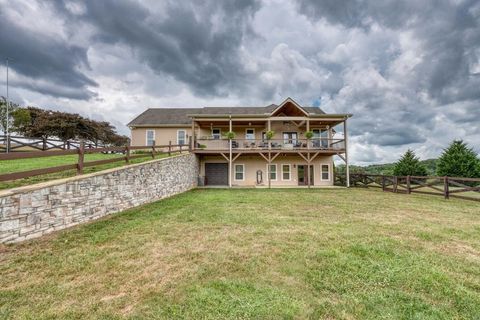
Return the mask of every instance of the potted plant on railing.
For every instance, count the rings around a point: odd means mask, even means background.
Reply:
[[[314,136],[314,135],[313,131],[306,131],[305,133],[305,137],[307,140],[307,145],[306,143],[307,149],[310,145],[310,138],[311,140]]]
[[[230,140],[234,139],[236,135],[235,132],[231,131],[225,133],[225,138],[229,140]]]
[[[265,135],[265,136],[267,140],[271,140],[273,137],[275,133],[274,131],[270,130],[266,132]]]

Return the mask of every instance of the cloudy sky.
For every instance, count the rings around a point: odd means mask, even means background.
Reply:
[[[303,0],[155,1],[114,0],[68,1],[0,0],[0,59],[11,58],[10,89],[12,100],[18,103],[76,112],[94,118],[112,121],[122,133],[129,133],[124,124],[148,107],[247,106],[260,106],[280,102],[289,96],[304,105],[319,106],[329,113],[354,113],[350,123],[351,155],[354,163],[363,164],[393,161],[408,148],[412,148],[424,159],[438,156],[442,149],[454,138],[462,138],[480,152],[480,1],[400,0]],[[5,64],[0,69],[0,95],[5,95]]]

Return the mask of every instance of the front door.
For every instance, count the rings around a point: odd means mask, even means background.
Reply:
[[[308,185],[310,179],[310,185],[313,185],[314,183],[314,171],[313,166],[310,166],[310,174],[309,176],[306,174],[308,165],[297,165],[297,169],[298,185]]]

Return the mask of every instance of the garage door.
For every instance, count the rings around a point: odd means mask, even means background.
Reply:
[[[205,163],[205,181],[206,185],[228,185],[228,164],[226,163]]]

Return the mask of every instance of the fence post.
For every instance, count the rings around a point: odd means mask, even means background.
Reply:
[[[394,183],[393,190],[396,194],[397,193],[398,183],[398,177],[396,176],[394,176]]]
[[[46,139],[44,136],[42,139],[42,150],[45,151],[47,147],[46,146]]]
[[[449,199],[449,183],[448,176],[445,176],[444,179],[444,197],[445,199]]]
[[[81,141],[78,150],[78,157],[77,170],[77,174],[79,175],[83,173],[84,161],[84,153],[85,145],[84,141]]]
[[[407,194],[410,194],[411,192],[411,178],[409,174],[406,178]]]
[[[6,135],[6,153],[12,152],[11,151],[11,144],[10,135]]]
[[[125,148],[126,149],[126,153],[125,160],[127,164],[130,162],[130,146],[128,143]]]
[[[171,156],[171,141],[169,141],[168,151],[168,155]]]
[[[382,175],[382,191],[385,191],[385,187],[386,181],[384,180],[386,180],[384,175]]]
[[[179,147],[179,152],[181,155],[182,151],[182,144],[180,144]]]
[[[192,152],[193,148],[193,143],[192,136],[189,136],[189,152]]]
[[[153,140],[152,145],[152,159],[156,158],[155,157],[155,151],[156,153],[155,146],[155,140]]]
[[[67,142],[67,149],[70,150],[71,149],[70,145],[70,141],[68,139]]]

